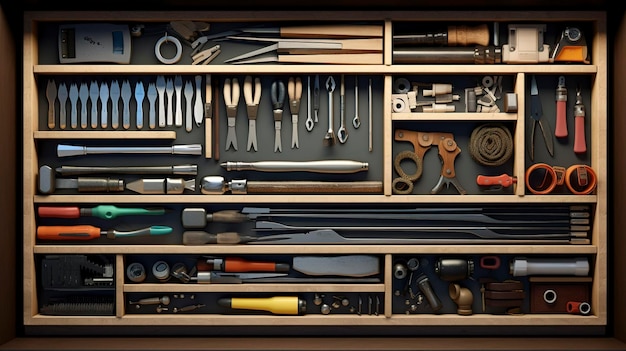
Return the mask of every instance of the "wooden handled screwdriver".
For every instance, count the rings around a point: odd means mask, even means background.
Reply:
[[[105,236],[109,239],[115,239],[119,237],[148,236],[169,234],[174,230],[170,227],[166,226],[153,226],[131,231],[106,230],[90,225],[74,225],[72,226],[39,226],[37,229],[37,238],[43,240],[90,240]]]

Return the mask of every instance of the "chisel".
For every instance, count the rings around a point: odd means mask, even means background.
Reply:
[[[106,230],[90,225],[74,225],[72,226],[39,226],[37,229],[37,238],[44,240],[90,240],[105,236],[109,239],[115,239],[121,237],[150,236],[170,234],[173,230],[173,228],[166,226],[155,226],[129,231]]]
[[[119,216],[138,215],[163,215],[167,211],[163,208],[122,208],[112,205],[100,205],[90,208],[68,207],[62,207],[42,206],[38,208],[38,216],[46,218],[75,218],[91,216],[104,219],[113,219]]]

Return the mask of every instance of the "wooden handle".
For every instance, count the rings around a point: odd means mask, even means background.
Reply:
[[[335,182],[313,181],[293,181],[289,182],[269,181],[247,181],[247,192],[250,194],[267,194],[276,193],[299,194],[312,194],[357,193],[382,193],[383,189],[382,182],[376,181]]]
[[[288,54],[283,54],[278,56],[278,62],[283,63],[306,63],[329,64],[382,64],[383,60],[382,53],[365,53],[363,54]]]
[[[338,38],[361,37],[375,37],[382,38],[383,34],[383,29],[382,25],[321,25],[319,26],[296,26],[282,27],[280,30],[281,37],[288,38]]]
[[[217,244],[238,244],[243,242],[239,234],[235,232],[228,232],[213,234],[202,231],[185,231],[183,234],[183,245],[194,245]]]
[[[489,30],[487,24],[484,24],[473,27],[465,26],[448,26],[448,46],[466,46],[474,44],[484,46],[488,46],[490,37]]]

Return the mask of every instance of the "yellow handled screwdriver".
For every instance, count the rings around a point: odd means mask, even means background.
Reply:
[[[276,297],[262,298],[221,298],[217,301],[219,306],[235,309],[242,309],[266,311],[276,314],[289,315],[303,315],[306,311],[306,301],[296,296],[274,296]]]

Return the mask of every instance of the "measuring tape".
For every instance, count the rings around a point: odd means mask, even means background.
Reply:
[[[528,189],[531,193],[540,195],[550,193],[555,189],[557,185],[561,185],[565,184],[572,193],[578,195],[586,195],[591,193],[595,190],[597,183],[597,177],[595,172],[590,166],[584,165],[573,165],[566,169],[559,166],[553,166],[543,163],[537,163],[528,168],[525,175],[526,185]]]
[[[155,55],[159,61],[165,64],[174,64],[180,61],[182,54],[182,46],[180,41],[174,36],[169,36],[167,33],[157,41],[155,45]],[[171,58],[165,58],[161,53],[161,46],[165,43],[170,43],[171,41],[176,47],[176,54]]]

